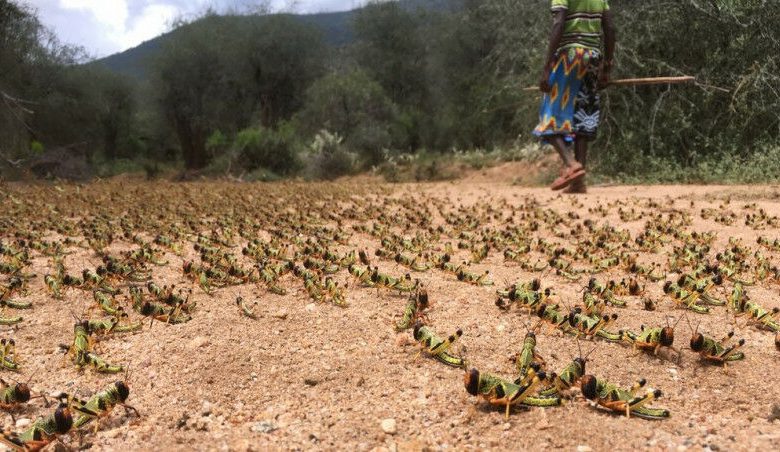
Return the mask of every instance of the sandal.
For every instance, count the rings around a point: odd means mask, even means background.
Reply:
[[[586,174],[585,170],[580,163],[576,163],[574,166],[562,169],[560,178],[559,176],[552,184],[550,189],[554,190],[560,190],[570,185],[574,181],[582,177]]]
[[[586,194],[587,190],[585,182],[585,178],[584,176],[580,178],[573,181],[567,188],[563,190],[563,193],[568,194]]]

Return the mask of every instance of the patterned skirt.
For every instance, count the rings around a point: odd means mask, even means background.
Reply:
[[[549,81],[551,88],[550,93],[545,93],[540,111],[540,122],[532,133],[542,139],[555,135],[564,135],[568,142],[578,136],[595,138],[600,120],[600,102],[597,86],[599,62],[601,57],[599,51],[582,48],[569,48],[560,52],[557,61],[552,70]]]

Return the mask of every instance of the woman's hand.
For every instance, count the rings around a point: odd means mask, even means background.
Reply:
[[[549,81],[551,74],[551,68],[550,64],[546,64],[542,71],[540,78],[539,84],[539,88],[541,92],[548,93],[551,91],[551,86]]]
[[[604,60],[600,65],[598,80],[598,89],[600,90],[605,89],[609,85],[611,78],[611,71],[613,66],[613,62]]]

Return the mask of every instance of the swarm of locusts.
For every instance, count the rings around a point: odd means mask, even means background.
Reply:
[[[16,450],[36,450],[56,440],[95,434],[106,416],[143,416],[128,402],[133,363],[117,358],[104,344],[120,343],[129,335],[147,334],[199,320],[205,306],[218,302],[228,287],[248,288],[253,295],[230,298],[237,321],[253,322],[259,318],[258,299],[303,299],[335,310],[352,308],[350,297],[360,291],[393,302],[397,316],[387,320],[388,328],[417,342],[420,351],[408,358],[428,366],[425,356],[453,369],[452,379],[470,394],[510,415],[514,406],[550,409],[574,403],[641,419],[667,419],[672,412],[656,405],[666,400],[660,388],[649,388],[644,375],[620,382],[600,370],[591,353],[600,347],[626,347],[635,359],[664,365],[737,366],[746,358],[744,333],[749,327],[769,333],[780,350],[780,322],[777,305],[753,295],[757,289],[777,290],[780,284],[778,220],[754,205],[699,209],[680,200],[657,201],[632,198],[598,204],[587,210],[573,200],[567,210],[553,209],[543,197],[468,203],[419,193],[398,197],[378,186],[286,184],[247,186],[180,184],[132,185],[98,183],[89,185],[47,185],[0,188],[4,214],[0,222],[0,323],[5,329],[0,342],[0,369],[9,376],[0,380],[0,407],[10,413],[22,411],[39,416],[24,430],[7,423],[0,441]],[[467,287],[496,319],[522,326],[525,335],[501,338],[514,363],[486,362],[478,349],[461,350],[470,339],[469,329],[445,328],[430,320],[443,300],[430,283],[443,280]],[[70,329],[50,332],[59,339],[62,366],[105,379],[100,387],[48,388],[46,375],[27,375],[24,366],[36,357],[19,355],[19,336],[40,305],[57,303]],[[697,221],[726,222],[762,232],[753,244],[693,226]],[[577,355],[562,364],[551,357],[551,341],[577,348]],[[631,314],[643,309],[656,320],[636,328]],[[179,278],[176,284],[159,279],[160,269],[174,269]],[[495,276],[499,268],[518,276],[509,282]],[[74,264],[73,254],[86,255],[89,265]],[[562,296],[562,288],[574,288],[575,297]],[[77,396],[75,389],[93,394],[89,397]],[[612,224],[604,219],[610,215],[620,221]]]

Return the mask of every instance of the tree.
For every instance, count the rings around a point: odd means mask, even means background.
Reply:
[[[426,73],[426,45],[420,32],[420,18],[402,8],[398,2],[373,2],[356,12],[353,26],[357,40],[354,46],[355,58],[361,68],[382,86],[392,102],[400,107],[400,113],[407,137],[405,147],[413,151],[422,146],[421,136],[428,100]]]
[[[279,15],[248,22],[243,45],[239,46],[244,74],[243,82],[256,102],[254,108],[259,114],[261,124],[267,127],[275,126],[279,121],[287,119],[302,106],[304,93],[311,83],[322,74],[326,52],[320,34],[313,27],[287,15]]]
[[[514,122],[519,97],[517,91],[503,90],[501,78],[496,76],[488,60],[497,45],[497,31],[492,27],[491,18],[485,7],[485,0],[467,0],[459,11],[440,15],[428,32],[431,49],[430,66],[430,77],[437,82],[430,84],[432,111],[435,122],[426,141],[437,149],[458,148],[487,148],[504,144],[518,135]]]
[[[372,2],[356,13],[354,27],[357,40],[355,52],[357,63],[380,83],[394,103],[401,105],[415,105],[424,100],[426,88],[425,71],[425,44],[420,36],[418,18],[413,14],[402,9],[398,2]]]
[[[212,14],[197,22],[180,28],[172,35],[154,62],[159,103],[178,139],[185,165],[189,169],[201,169],[209,162],[205,144],[210,131],[220,128],[219,117],[226,107],[225,103],[232,99],[231,95],[238,83],[230,69],[232,63],[226,50],[232,47],[230,28],[226,20]]]
[[[290,116],[299,108],[305,88],[319,75],[323,59],[322,45],[318,35],[308,26],[287,17],[250,18],[246,17],[222,17],[211,14],[193,23],[175,30],[156,62],[156,68],[159,103],[177,136],[187,168],[200,169],[208,163],[210,157],[205,146],[207,137],[216,129],[231,134],[250,126],[256,121],[270,128]]]
[[[134,114],[137,108],[135,87],[127,78],[103,69],[96,78],[98,91],[98,100],[97,105],[99,112],[99,122],[102,134],[104,155],[106,159],[111,160],[120,157],[131,157],[126,149],[120,149],[121,144],[129,142],[134,126]]]
[[[398,140],[397,126],[398,118],[397,108],[389,99],[380,85],[361,70],[353,70],[346,73],[330,73],[316,82],[306,91],[306,104],[296,117],[302,131],[312,136],[323,129],[345,138],[344,144],[349,148],[360,152],[368,164],[375,164],[381,159],[383,149],[392,147],[394,140]]]
[[[24,101],[35,92],[26,82],[32,74],[36,63],[47,54],[37,40],[43,28],[33,13],[26,7],[4,0],[0,0],[0,69],[0,130],[0,150],[7,159],[18,157],[26,148],[32,131],[29,124],[32,113],[32,103]]]

